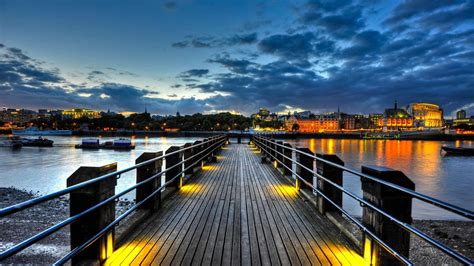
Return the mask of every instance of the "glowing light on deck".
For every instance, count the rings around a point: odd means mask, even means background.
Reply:
[[[214,165],[205,165],[200,168],[204,171],[212,171],[217,169],[218,167]]]
[[[190,183],[192,184],[187,184],[183,185],[180,189],[180,193],[186,193],[184,194],[195,193],[199,193],[202,189],[202,185],[195,183]]]
[[[293,186],[286,184],[277,184],[279,185],[274,185],[274,189],[275,188],[281,192],[282,192],[283,195],[280,196],[284,197],[287,196],[292,197],[296,197],[298,192],[296,188]]]

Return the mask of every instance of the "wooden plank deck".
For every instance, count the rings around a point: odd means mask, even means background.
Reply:
[[[133,232],[105,263],[109,265],[152,264],[175,265],[179,264],[188,265],[295,265],[364,264],[363,259],[351,248],[347,239],[309,204],[299,197],[295,189],[269,164],[261,164],[256,150],[247,145],[232,144],[225,147],[218,157],[218,162],[207,166],[179,191],[163,204],[163,208]]]

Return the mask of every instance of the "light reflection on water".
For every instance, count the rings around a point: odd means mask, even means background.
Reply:
[[[320,153],[335,153],[344,161],[346,166],[360,171],[362,165],[379,165],[389,167],[404,172],[416,185],[416,190],[433,197],[471,210],[474,205],[474,195],[471,191],[474,187],[474,157],[461,157],[443,156],[441,149],[442,145],[474,147],[473,141],[442,142],[438,141],[383,140],[360,140],[338,139],[301,139],[288,141],[302,147],[308,147],[313,151]],[[415,200],[414,209],[414,218],[442,219],[459,219],[459,217]],[[353,175],[344,173],[344,186],[361,196],[360,179]],[[343,206],[355,214],[361,215],[361,209],[355,201],[345,196]]]

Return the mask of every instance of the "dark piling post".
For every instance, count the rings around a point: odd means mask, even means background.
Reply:
[[[276,152],[275,152],[277,160],[276,163],[276,167],[282,167],[283,159],[283,147],[279,145],[283,145],[283,142],[281,141],[276,141],[275,148],[276,148]]]
[[[115,202],[113,201],[86,215],[70,226],[71,250],[83,244],[103,229],[115,219]],[[76,215],[115,195],[116,175],[110,177],[70,193],[70,216]],[[101,263],[110,256],[114,249],[114,230],[112,230],[88,247],[72,259],[72,264],[90,264]],[[67,186],[69,187],[115,171],[117,170],[117,164],[114,163],[100,167],[81,167],[74,172],[67,180]]]
[[[241,137],[240,133],[237,137],[237,143],[240,144],[241,144]]]
[[[287,143],[282,144],[286,147],[283,148],[284,159],[283,157],[283,163],[285,166],[283,170],[285,176],[286,175],[291,175],[292,173],[292,154],[293,156],[292,148],[293,148],[291,144]]]
[[[165,164],[165,168],[170,170],[168,170],[165,175],[166,179],[166,182],[169,182],[172,178],[178,177],[172,182],[165,187],[171,187],[179,189],[180,188],[182,184],[182,179],[180,175],[178,178],[179,173],[182,171],[182,165],[177,163],[182,162],[182,152],[177,152],[179,153],[176,153],[166,157]],[[172,146],[166,150],[165,154],[169,154],[178,151],[182,148],[178,146]]]
[[[184,162],[184,169],[188,169],[185,172],[185,174],[193,174],[194,172],[194,171],[193,167],[189,167],[193,164],[193,159],[187,160],[189,161]],[[191,148],[184,151],[183,152],[183,160],[185,160],[193,156],[194,154],[194,148]],[[192,143],[187,143],[183,145],[183,148],[187,148],[193,145]]]
[[[299,176],[307,182],[309,183],[313,183],[313,176],[314,176],[313,172],[308,170],[308,169],[314,170],[314,158],[310,156],[309,155],[314,155],[314,154],[310,149],[306,148],[298,148],[296,149],[301,152],[296,152],[296,159],[301,165],[297,164],[296,167],[296,171]],[[312,189],[307,184],[303,183],[302,182],[301,187],[303,188]],[[300,166],[303,165],[304,167]],[[304,168],[305,167],[309,169]],[[307,154],[302,154],[305,153]]]
[[[412,197],[409,195],[398,190],[393,189],[374,181],[361,177],[363,196],[364,199],[392,216],[405,223],[412,224],[411,210],[412,212]],[[389,220],[382,215],[368,207],[363,207],[362,225],[366,226],[391,247],[400,254],[408,258],[409,257],[410,237],[410,233]],[[400,186],[413,190],[415,189],[415,185],[403,172],[384,167],[374,166],[362,166],[362,173],[369,175]],[[365,259],[377,265],[399,265],[398,260],[388,253],[383,247],[379,245],[368,236],[364,235],[362,243]]]
[[[343,173],[342,169],[325,162],[316,159],[317,173],[320,175],[337,184],[337,185],[343,186]],[[332,201],[338,205],[342,208],[343,192],[332,185],[328,183],[321,178],[317,177],[317,186],[320,191]],[[318,209],[321,214],[325,214],[327,212],[335,212],[341,214],[341,211],[334,206],[325,199],[322,196],[318,195]],[[336,155],[332,154],[316,154],[317,157],[322,159],[339,165],[344,166],[344,162]]]
[[[151,163],[137,168],[136,181],[138,183],[143,181],[160,172],[162,168],[162,158]],[[147,183],[137,188],[136,193],[136,202],[139,202],[143,200],[161,186],[161,175],[154,177],[154,180]],[[155,211],[160,208],[161,202],[161,192],[159,192],[145,203],[139,207],[142,209],[145,209]],[[145,152],[136,159],[135,163],[138,164],[155,158],[163,155],[162,151],[158,152]]]

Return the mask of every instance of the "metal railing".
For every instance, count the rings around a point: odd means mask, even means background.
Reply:
[[[328,202],[344,214],[349,219],[357,225],[363,232],[367,234],[398,260],[407,265],[412,265],[411,261],[396,251],[365,226],[356,218],[333,201],[318,188],[303,178],[293,169],[277,158],[276,153],[283,160],[288,160],[313,174],[317,178],[321,179],[340,191],[359,202],[363,207],[367,207],[380,214],[410,233],[419,237],[454,259],[466,265],[473,265],[474,261],[460,254],[451,248],[427,235],[421,231],[407,223],[401,221],[374,205],[318,173],[314,170],[289,157],[284,154],[285,149],[306,156],[315,160],[335,167],[341,170],[378,183],[407,194],[422,201],[472,220],[474,220],[474,212],[428,196],[415,191],[351,169],[303,151],[278,143],[274,140],[260,136],[253,136],[253,141],[256,146],[262,150],[274,160],[287,169],[295,176],[297,180],[302,182],[314,190]],[[276,147],[282,147],[280,153]]]
[[[206,145],[210,145],[199,152],[182,160],[175,164],[122,191],[77,214],[66,219],[46,229],[0,253],[0,261],[4,260],[31,246],[41,240],[66,226],[71,224],[88,214],[130,192],[154,180],[169,171],[179,166],[183,166],[186,162],[192,161],[187,167],[181,167],[181,171],[153,191],[149,195],[122,214],[91,238],[79,246],[75,248],[53,264],[60,265],[64,264],[103,236],[121,221],[166,187],[174,182],[183,175],[188,170],[194,167],[223,145],[228,138],[224,135],[212,137],[207,140],[197,144],[186,147],[183,147],[178,150],[165,154],[127,168],[100,176],[91,180],[74,185],[62,190],[45,195],[7,207],[0,209],[0,218],[16,213],[42,203],[96,183],[114,176],[119,179],[122,174],[150,164],[159,160],[166,160],[167,157],[182,153],[187,150]]]

